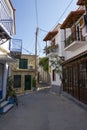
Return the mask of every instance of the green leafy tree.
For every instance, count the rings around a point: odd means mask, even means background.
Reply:
[[[32,87],[36,88],[36,80],[34,76],[32,79]]]
[[[43,70],[48,72],[49,64],[49,59],[46,57],[44,57],[40,59],[39,64],[42,68],[43,66]]]
[[[55,68],[56,73],[60,73],[61,74],[62,73],[61,64],[62,62],[59,56],[52,56],[50,60],[50,66],[53,66],[54,70]]]

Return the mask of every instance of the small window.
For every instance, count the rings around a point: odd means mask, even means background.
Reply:
[[[29,69],[33,69],[33,66],[29,66]]]
[[[28,69],[28,59],[20,59],[19,62],[19,68],[22,69]]]

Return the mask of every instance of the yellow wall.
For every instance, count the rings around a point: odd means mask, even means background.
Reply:
[[[25,75],[31,75],[31,78],[35,76],[35,55],[28,55],[22,54],[21,57],[21,59],[28,59],[28,66],[34,66],[33,67],[33,69],[31,69],[28,67],[28,69],[19,69],[19,60],[18,58],[17,62],[11,64],[12,68],[11,66],[12,70],[11,68],[11,74],[13,78],[14,76],[15,75],[21,75],[21,87],[19,88],[15,88],[17,94],[18,93],[24,93],[25,91],[24,92],[25,84]]]

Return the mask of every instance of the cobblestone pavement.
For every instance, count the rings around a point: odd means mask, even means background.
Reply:
[[[0,130],[87,130],[87,110],[80,107],[73,102],[61,95],[56,95],[52,93],[51,93],[50,89],[46,89],[36,92],[32,92],[28,94],[23,95],[18,97],[19,105],[18,107],[14,106],[9,112],[5,114],[0,116]]]

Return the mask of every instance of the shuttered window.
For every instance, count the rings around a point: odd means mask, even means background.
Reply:
[[[14,75],[14,88],[20,88],[21,86],[21,75]]]
[[[28,69],[28,59],[20,59],[19,62],[19,68],[22,69]]]

